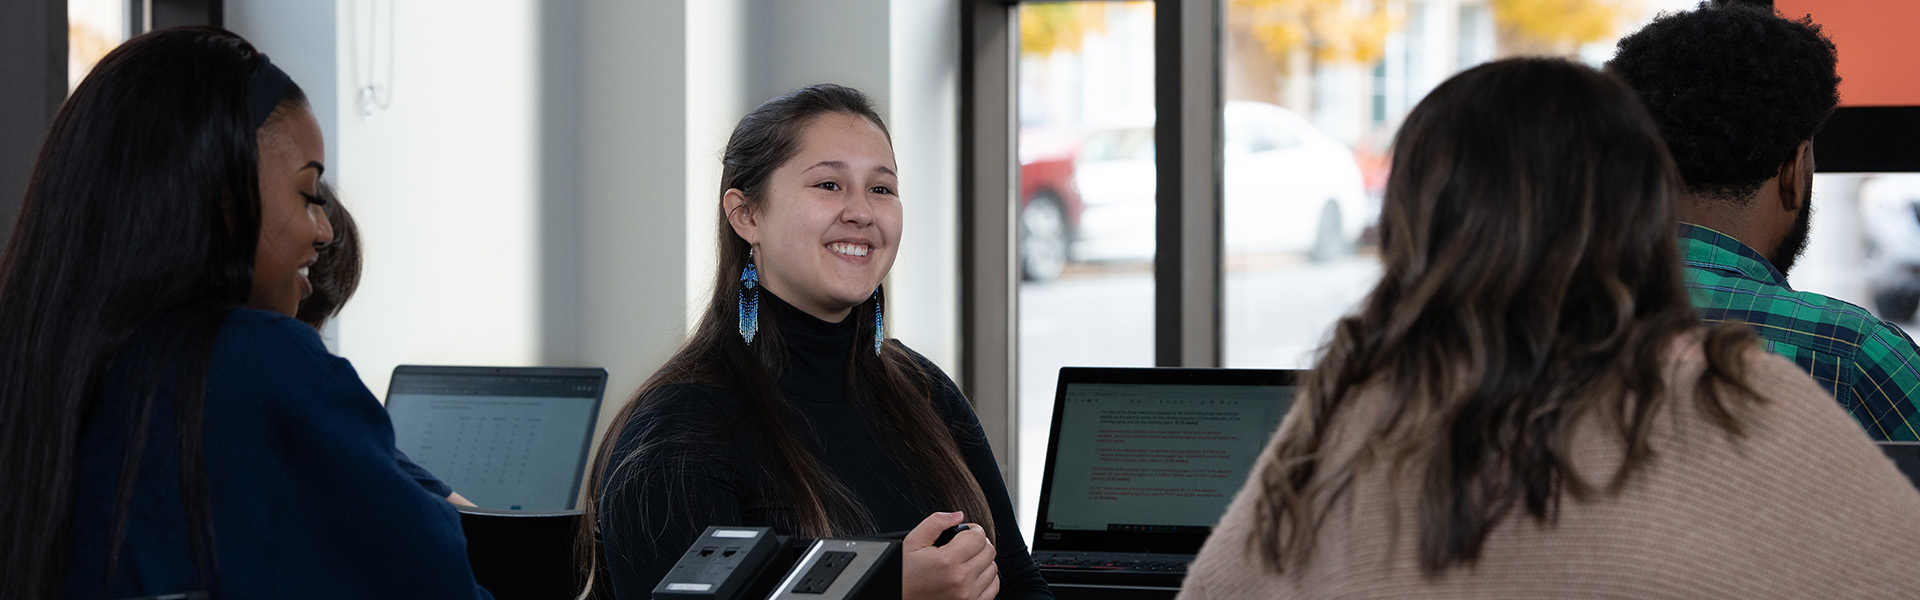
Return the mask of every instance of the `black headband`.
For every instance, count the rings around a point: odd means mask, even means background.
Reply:
[[[293,84],[287,74],[271,63],[266,54],[261,53],[248,83],[248,102],[253,130],[257,131],[262,126]]]

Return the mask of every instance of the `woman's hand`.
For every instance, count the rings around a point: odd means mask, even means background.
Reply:
[[[965,516],[958,511],[949,513],[933,513],[907,534],[902,543],[903,598],[907,600],[992,600],[999,591],[998,569],[995,562],[996,550],[978,524],[971,524],[945,545],[937,547],[932,545],[942,531],[963,522]]]

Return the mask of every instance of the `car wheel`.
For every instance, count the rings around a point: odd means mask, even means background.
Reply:
[[[1019,219],[1020,233],[1019,246],[1022,280],[1034,282],[1046,282],[1058,278],[1067,262],[1069,237],[1066,215],[1060,201],[1053,194],[1042,192],[1031,199],[1021,211]]]
[[[1307,257],[1312,262],[1325,262],[1347,255],[1351,249],[1344,235],[1343,221],[1339,205],[1335,201],[1329,200],[1324,205],[1316,225],[1314,243],[1309,249]]]
[[[1920,294],[1905,291],[1888,290],[1876,292],[1873,296],[1875,307],[1881,318],[1891,321],[1904,323],[1909,322],[1914,318],[1916,309],[1920,307]]]

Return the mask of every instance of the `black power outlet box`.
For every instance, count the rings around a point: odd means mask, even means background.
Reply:
[[[771,584],[793,564],[795,557],[788,537],[774,534],[770,528],[711,526],[693,543],[652,592],[653,599],[732,600],[747,598],[764,598],[772,589]]]

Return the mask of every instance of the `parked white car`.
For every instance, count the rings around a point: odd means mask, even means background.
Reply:
[[[1233,101],[1224,106],[1224,241],[1227,254],[1303,252],[1312,260],[1325,260],[1349,253],[1365,229],[1377,219],[1377,212],[1365,195],[1361,174],[1349,147],[1321,133],[1307,121],[1281,107],[1263,103]],[[1117,261],[1150,259],[1155,249],[1155,171],[1152,127],[1145,126],[1095,131],[1084,140],[1075,173],[1084,206],[1071,254],[1075,261]]]

